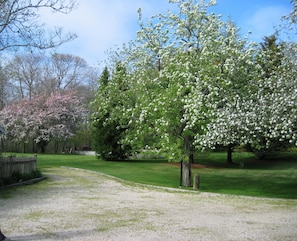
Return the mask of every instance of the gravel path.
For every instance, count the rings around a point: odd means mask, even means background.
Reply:
[[[82,240],[86,241],[109,240],[183,240],[237,240],[270,240],[290,241],[297,240],[297,200],[292,200],[257,198],[196,192],[184,192],[178,189],[166,189],[126,183],[99,173],[67,168],[56,168],[43,171],[50,179],[31,186],[20,187],[10,193],[8,198],[0,197],[0,222],[2,230],[15,241],[34,240],[44,241],[55,240]]]

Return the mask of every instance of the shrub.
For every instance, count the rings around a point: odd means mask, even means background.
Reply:
[[[42,176],[41,172],[38,170],[27,173],[22,175],[19,171],[13,172],[11,176],[9,177],[0,178],[0,186],[5,186],[17,183],[24,181],[30,180],[36,178],[38,178]]]

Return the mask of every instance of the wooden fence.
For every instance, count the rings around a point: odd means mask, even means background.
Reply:
[[[37,155],[36,155],[32,157],[20,157],[10,156],[6,157],[0,156],[0,178],[7,177],[11,176],[13,172],[18,172],[22,174],[32,173],[30,172],[35,171],[36,171],[37,165]]]

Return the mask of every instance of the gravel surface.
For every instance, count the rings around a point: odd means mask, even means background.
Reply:
[[[51,240],[82,240],[86,241],[109,240],[183,240],[223,240],[262,240],[273,240],[288,241],[297,240],[297,200],[273,199],[226,195],[161,188],[133,184],[109,177],[100,173],[67,168],[51,168],[43,172],[49,178],[41,183],[14,189],[8,195],[0,197],[0,225],[5,234],[15,241],[34,240],[46,241]]]

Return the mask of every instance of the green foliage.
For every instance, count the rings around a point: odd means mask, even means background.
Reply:
[[[114,75],[111,79],[107,68],[104,69],[99,81],[101,85],[99,86],[95,100],[93,103],[93,107],[95,111],[93,115],[92,128],[93,149],[94,149],[100,157],[106,160],[122,160],[129,156],[131,147],[122,143],[121,142],[125,135],[127,122],[121,118],[122,116],[120,112],[123,106],[127,106],[126,98],[123,93],[128,87],[125,82],[125,70],[119,62],[116,68]]]
[[[121,145],[120,143],[123,137],[124,130],[118,128],[118,123],[110,123],[105,124],[104,120],[97,120],[93,124],[94,129],[93,134],[93,147],[96,152],[102,159],[107,160],[123,160],[127,157],[130,150],[129,146],[125,145]]]
[[[261,54],[260,55],[257,62],[261,65],[262,69],[264,72],[264,78],[267,78],[274,74],[275,71],[278,71],[278,68],[281,66],[283,58],[283,54],[282,48],[283,48],[281,44],[277,43],[277,39],[276,35],[271,35],[273,36],[265,36],[262,43],[260,43],[261,50],[259,54]]]
[[[31,171],[33,172],[23,174],[18,171],[11,173],[13,174],[9,177],[1,178],[0,181],[0,186],[4,186],[17,183],[24,181],[30,180],[36,178],[41,177],[42,175],[39,169],[35,171]]]
[[[136,39],[116,54],[121,58],[120,65],[116,61],[116,70],[104,91],[98,91],[97,103],[101,106],[98,111],[103,126],[115,125],[124,134],[117,140],[121,145],[126,144],[135,150],[150,149],[157,149],[167,154],[168,160],[173,162],[188,161],[195,150],[214,149],[219,146],[250,145],[257,153],[270,151],[276,144],[291,145],[297,144],[297,119],[296,59],[297,45],[292,43],[278,43],[276,34],[265,38],[263,44],[258,44],[241,37],[239,30],[232,21],[223,21],[221,17],[210,12],[208,8],[212,7],[215,2],[174,0],[169,2],[177,5],[177,11],[154,15],[145,24],[139,11],[139,21],[140,27]]]
[[[105,67],[101,75],[99,80],[99,84],[104,87],[106,87],[107,86],[109,82],[110,74],[107,67]]]

